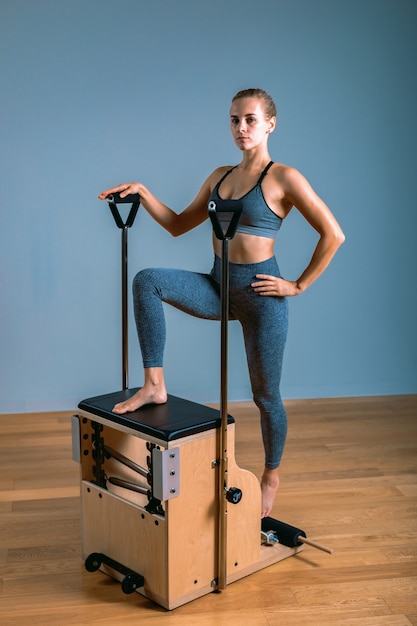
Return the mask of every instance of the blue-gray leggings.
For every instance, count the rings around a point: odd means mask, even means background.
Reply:
[[[279,466],[287,434],[287,420],[279,390],[283,355],[287,332],[288,318],[288,307],[286,298],[262,296],[253,291],[251,286],[256,274],[280,275],[277,260],[273,258],[257,264],[229,264],[229,293],[230,319],[237,319],[242,326],[254,402],[260,410],[262,434],[265,452],[265,468],[274,469]],[[166,333],[165,318],[162,302],[168,303],[189,314],[204,319],[219,320],[220,310],[221,260],[216,256],[211,274],[196,273],[184,270],[160,268],[151,268],[140,271],[133,280],[134,311],[144,367],[162,367]]]

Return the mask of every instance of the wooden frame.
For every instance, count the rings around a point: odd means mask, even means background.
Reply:
[[[169,441],[141,432],[139,423],[134,428],[124,425],[122,420],[116,421],[82,409],[74,418],[79,424],[79,454],[74,455],[80,459],[81,474],[82,526],[82,553],[85,560],[91,553],[102,553],[144,577],[144,585],[135,590],[139,593],[170,610],[215,590],[218,584],[218,528],[219,522],[218,457],[220,429],[214,426],[206,430]],[[262,545],[260,530],[261,493],[259,481],[253,474],[238,467],[234,457],[235,426],[232,422],[228,428],[228,484],[241,488],[243,495],[239,503],[227,505],[227,547],[226,560],[227,584],[302,551],[303,545],[292,548],[281,545]],[[149,443],[162,449],[179,451],[180,494],[162,503],[163,514],[150,512],[146,509],[148,496],[113,485],[98,485],[94,471],[94,432],[100,424],[100,436],[105,444],[145,468],[149,459]],[[115,474],[124,480],[137,483],[142,482],[134,471],[111,458],[104,461],[105,475]],[[103,562],[99,569],[119,580],[124,576]]]

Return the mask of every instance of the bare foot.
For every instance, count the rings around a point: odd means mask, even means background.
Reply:
[[[138,390],[132,397],[125,401],[117,404],[113,407],[112,412],[119,414],[123,414],[134,411],[147,404],[163,404],[167,402],[167,393],[165,389],[156,388],[150,385],[146,385]]]
[[[262,477],[261,484],[262,501],[261,518],[269,516],[272,510],[274,501],[279,484],[279,478],[277,469],[273,470],[266,468],[265,469]]]

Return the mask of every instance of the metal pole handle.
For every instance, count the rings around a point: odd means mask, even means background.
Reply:
[[[227,506],[228,478],[228,454],[227,450],[228,406],[227,394],[228,386],[228,324],[229,302],[229,276],[228,241],[234,237],[242,210],[242,203],[238,200],[222,200],[217,202],[209,201],[208,209],[214,232],[217,238],[222,241],[222,269],[221,292],[221,351],[220,386],[221,427],[220,432],[219,455],[220,464],[218,489],[219,497],[218,560],[218,574],[217,587],[225,590],[227,583]],[[230,214],[230,221],[225,231],[223,229],[219,219],[219,213],[225,213]]]
[[[133,226],[134,221],[140,205],[140,198],[139,194],[131,194],[121,199],[119,193],[114,193],[107,202],[111,211],[117,227],[121,230],[121,260],[122,282],[122,386],[123,390],[128,389],[128,308],[127,304],[128,300],[128,229]],[[117,204],[123,204],[132,203],[127,219],[123,220],[117,207]]]

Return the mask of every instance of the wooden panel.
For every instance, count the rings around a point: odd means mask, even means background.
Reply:
[[[216,528],[218,512],[217,483],[217,469],[212,465],[216,458],[217,451],[216,442],[216,429],[212,431],[173,443],[180,448],[180,496],[166,502],[168,527],[169,598],[171,608],[213,590],[212,582],[216,575]]]
[[[150,515],[143,509],[127,502],[88,482],[84,481],[82,485],[82,549],[84,558],[94,552],[103,553],[139,574],[143,575],[145,579],[145,586],[144,590],[146,595],[164,603],[167,597],[166,556],[167,543],[166,538],[166,522],[163,517]]]
[[[243,496],[238,504],[227,503],[227,580],[236,580],[237,575],[246,571],[260,560],[261,552],[260,532],[261,528],[261,490],[259,481],[255,475],[238,467],[235,458],[235,425],[229,425],[227,446],[228,452],[228,486],[241,488]]]

